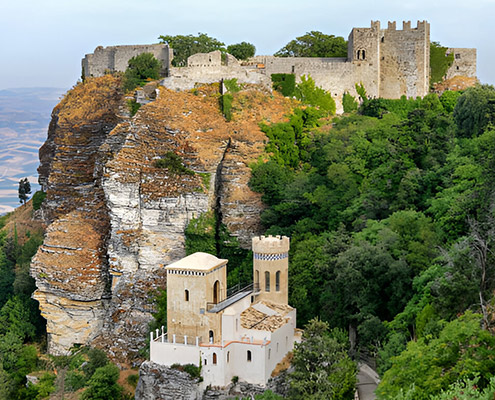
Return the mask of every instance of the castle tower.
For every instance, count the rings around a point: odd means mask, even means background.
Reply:
[[[379,21],[371,21],[371,28],[353,28],[348,39],[348,60],[354,64],[355,68],[355,77],[357,82],[363,82],[365,86],[368,95],[374,97],[378,96],[380,89],[380,46],[381,30]]]
[[[288,253],[290,245],[288,237],[272,236],[261,236],[252,238],[253,262],[253,279],[254,283],[259,289],[258,300],[266,300],[280,304],[288,304]]]
[[[167,320],[168,342],[172,341],[174,334],[177,341],[182,340],[184,336],[188,336],[192,341],[196,337],[201,337],[202,342],[215,342],[221,338],[221,314],[207,312],[215,305],[226,299],[227,271],[227,260],[218,258],[207,253],[197,252],[167,266]]]

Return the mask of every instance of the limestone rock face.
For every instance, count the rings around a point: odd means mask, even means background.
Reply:
[[[31,271],[38,288],[35,294],[47,323],[49,351],[54,354],[64,354],[74,343],[94,345],[105,349],[117,363],[130,364],[139,359],[138,351],[145,345],[157,290],[165,287],[165,266],[185,255],[185,229],[190,220],[215,208],[221,221],[243,246],[250,247],[251,236],[261,232],[259,217],[263,207],[259,196],[246,186],[250,176],[249,164],[263,154],[265,137],[257,125],[261,120],[280,121],[291,108],[290,100],[255,89],[238,94],[238,110],[233,122],[227,122],[219,111],[217,88],[209,86],[194,93],[177,93],[160,87],[158,99],[143,106],[133,118],[128,118],[118,79],[111,76],[90,79],[71,90],[54,110],[47,141],[40,151],[40,181],[47,194],[43,213],[49,225],[44,242],[32,262]],[[158,168],[154,163],[169,152],[180,156],[188,173],[178,173],[168,168]]]

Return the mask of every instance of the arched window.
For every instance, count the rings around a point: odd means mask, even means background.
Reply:
[[[209,333],[209,343],[214,343],[214,334],[212,330],[210,330]]]
[[[250,350],[248,350],[247,353],[247,361],[250,362],[252,361],[252,355]]]
[[[256,270],[255,273],[255,284],[258,285],[259,285],[259,277],[260,279],[259,274],[260,276],[259,270]]]
[[[270,291],[270,274],[267,270],[265,273],[265,291],[268,292]]]
[[[366,55],[365,50],[362,50],[362,60],[365,60],[366,59]]]
[[[361,50],[357,50],[357,55],[356,57],[359,61],[361,58]]]
[[[213,356],[212,361],[214,365],[217,364],[217,354],[215,353],[213,353]]]
[[[279,290],[280,292],[280,277],[281,273],[282,272],[278,271],[276,273],[276,281],[275,283],[277,293]]]
[[[189,292],[186,288],[185,293],[185,300],[186,302],[189,301]]]
[[[213,303],[216,304],[219,302],[220,296],[220,284],[218,280],[214,282],[213,289]]]
[[[230,353],[228,350],[227,355],[227,363],[229,363],[230,359]]]

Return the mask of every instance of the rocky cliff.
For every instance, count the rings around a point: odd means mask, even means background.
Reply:
[[[43,209],[44,218],[49,225],[44,242],[33,261],[31,270],[38,288],[35,294],[47,323],[49,352],[62,355],[75,343],[96,345],[107,350],[116,361],[125,363],[138,357],[138,350],[144,345],[153,306],[153,292],[166,284],[164,266],[185,255],[184,231],[189,221],[212,209],[243,246],[249,246],[251,236],[260,232],[259,215],[263,207],[258,194],[251,192],[247,185],[250,174],[249,164],[262,155],[266,138],[257,125],[262,121],[280,122],[293,106],[289,100],[256,87],[251,87],[235,94],[233,106],[234,118],[228,123],[218,109],[218,85],[212,85],[186,92],[174,92],[161,87],[155,101],[141,107],[135,117],[130,117],[118,78],[105,76],[76,85],[54,110],[46,142],[40,151],[40,182],[47,196]],[[180,156],[189,173],[178,173],[168,168],[156,168],[156,161],[170,152]]]

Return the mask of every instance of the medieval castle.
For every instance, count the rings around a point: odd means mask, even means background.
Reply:
[[[87,54],[82,61],[83,75],[88,76],[100,76],[107,72],[124,71],[130,58],[141,53],[152,52],[162,63],[163,85],[174,90],[183,90],[192,89],[196,84],[217,82],[223,79],[237,78],[238,82],[261,84],[271,88],[271,73],[293,73],[298,80],[303,75],[311,75],[317,85],[330,92],[336,101],[338,112],[342,110],[341,102],[342,96],[346,91],[356,96],[355,83],[363,83],[369,96],[396,99],[402,96],[411,97],[421,97],[429,93],[430,61],[430,24],[425,21],[418,21],[416,27],[412,28],[410,22],[403,22],[402,30],[398,30],[395,22],[389,22],[387,29],[381,29],[380,21],[372,21],[370,28],[353,28],[348,38],[348,52],[346,58],[289,57],[256,56],[242,64],[229,54],[223,61],[219,51],[206,54],[196,54],[189,57],[187,67],[176,68],[171,66],[173,51],[165,44],[124,46],[98,47],[93,54]],[[446,74],[446,78],[457,76],[476,77],[476,49],[451,48],[446,51],[454,54],[454,61]]]

